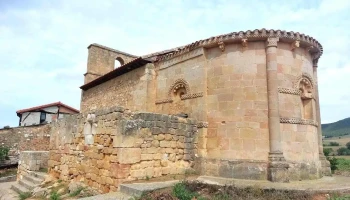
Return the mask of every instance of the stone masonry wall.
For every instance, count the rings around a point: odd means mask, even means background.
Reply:
[[[170,174],[181,174],[194,165],[197,125],[195,120],[182,118],[170,115],[147,113],[135,113],[121,107],[111,107],[113,108],[93,111],[88,115],[82,114],[68,117],[53,124],[51,136],[49,161],[48,162],[50,174],[63,180],[82,181],[91,186],[98,189],[102,192],[116,191],[120,183],[127,181],[157,177]],[[92,126],[91,132],[93,137],[90,138],[86,135],[90,129],[90,122]]]
[[[48,164],[48,158],[49,152],[47,151],[22,151],[20,155],[18,169],[17,175],[17,179],[22,179],[24,174],[25,175],[27,174],[31,171],[37,171],[43,168],[47,168]]]
[[[148,86],[152,80],[153,73],[154,75],[153,65],[145,65],[147,66],[133,70],[133,72],[122,75],[117,78],[113,79],[82,92],[81,107],[81,112],[86,113],[92,110],[101,109],[106,107],[110,107],[116,105],[124,106],[132,110],[142,110],[153,111],[152,106],[155,107],[154,101],[148,104],[148,93],[151,97],[151,91],[148,91]],[[149,105],[152,108],[148,108]]]
[[[10,148],[9,154],[12,156],[18,156],[20,151],[44,151],[49,149],[50,127],[49,123],[46,125],[38,125],[34,126],[18,127],[6,129],[0,129],[0,145]]]

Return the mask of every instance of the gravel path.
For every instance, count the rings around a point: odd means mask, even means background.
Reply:
[[[15,182],[15,181],[11,182],[4,182],[0,183],[0,200],[18,200],[18,195],[14,191],[10,189],[12,184],[16,183]]]

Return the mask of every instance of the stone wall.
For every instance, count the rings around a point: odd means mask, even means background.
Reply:
[[[95,110],[88,114],[84,114],[68,117],[53,124],[50,143],[49,168],[49,173],[54,176],[63,180],[68,180],[83,181],[87,184],[98,189],[103,192],[116,191],[120,183],[127,181],[157,177],[172,174],[182,174],[193,166],[196,152],[197,141],[196,137],[197,133],[197,124],[195,120],[168,115],[160,114],[132,112],[121,107],[113,107],[109,109]]]
[[[81,113],[86,113],[92,110],[101,109],[112,106],[117,105],[123,106],[128,108],[132,110],[154,111],[154,101],[149,102],[148,95],[152,96],[152,90],[147,89],[152,83],[153,78],[154,74],[154,66],[150,64],[134,70],[130,73],[124,74],[119,77],[103,83],[85,91],[82,91],[81,108]]]
[[[17,179],[22,179],[24,174],[25,175],[27,174],[31,171],[39,171],[40,169],[47,168],[48,164],[48,160],[49,152],[47,151],[22,151],[19,158],[18,166]]]
[[[0,129],[0,145],[10,148],[10,152],[9,153],[11,156],[18,155],[20,151],[44,151],[49,149],[50,135],[50,124],[40,125],[21,127],[17,127],[6,129]]]
[[[128,54],[124,52],[120,52],[120,51],[96,44],[92,44],[88,47],[89,50],[88,54],[87,73],[85,74],[85,78],[84,82],[85,84],[113,70],[114,70],[115,62],[120,62],[120,66],[131,61],[137,58],[136,56]]]

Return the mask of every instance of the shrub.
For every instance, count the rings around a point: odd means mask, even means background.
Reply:
[[[325,156],[329,156],[330,153],[334,151],[333,150],[332,148],[324,148],[323,151]]]
[[[0,160],[4,160],[9,158],[8,157],[9,148],[5,147],[0,147]]]
[[[347,144],[346,142],[346,146],[349,150],[350,148],[350,142],[348,142]]]
[[[343,147],[339,148],[337,151],[338,155],[350,155],[350,149]]]
[[[331,157],[326,157],[327,159],[330,163],[330,167],[332,171],[336,170],[337,168],[338,159],[334,157],[330,158]]]
[[[329,146],[338,146],[341,145],[337,142],[331,142],[330,141]]]

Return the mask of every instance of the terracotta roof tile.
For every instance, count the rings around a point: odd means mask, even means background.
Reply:
[[[59,106],[66,107],[66,108],[76,112],[79,113],[79,110],[76,109],[67,105],[62,103],[59,101],[60,102],[56,102],[48,104],[38,106],[25,109],[22,109],[15,112],[18,114],[31,111],[37,111],[41,109],[53,106]]]

